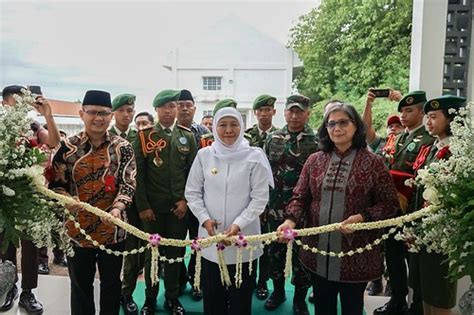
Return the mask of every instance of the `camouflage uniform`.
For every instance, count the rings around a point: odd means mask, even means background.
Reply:
[[[284,221],[284,209],[292,196],[292,192],[298,180],[299,175],[305,162],[310,155],[318,150],[318,142],[317,137],[309,126],[305,125],[304,129],[301,132],[291,133],[286,126],[270,134],[265,145],[265,151],[269,159],[273,174],[275,183],[275,187],[270,190],[270,195],[268,208],[266,213],[267,219],[266,223],[269,231],[275,231],[278,226]],[[275,281],[284,278],[284,269],[286,250],[286,245],[274,242],[270,246],[269,250],[270,260],[270,278]],[[292,284],[299,287],[308,288],[310,284],[309,274],[306,273],[298,261],[297,246],[294,246]]]

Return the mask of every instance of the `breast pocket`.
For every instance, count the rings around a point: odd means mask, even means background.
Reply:
[[[190,149],[189,145],[178,145],[177,148],[178,152],[180,157],[182,161],[186,160],[190,151]]]

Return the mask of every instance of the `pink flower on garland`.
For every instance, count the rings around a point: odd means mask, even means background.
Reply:
[[[196,252],[201,250],[201,247],[198,241],[201,238],[196,238],[192,240],[191,247],[192,250],[196,251]]]
[[[246,247],[248,244],[248,243],[245,237],[242,233],[239,232],[238,236],[235,242],[235,245],[240,248],[242,247]]]
[[[159,246],[162,238],[161,237],[159,234],[151,234],[148,239],[149,243],[153,246]]]
[[[283,232],[283,236],[286,240],[290,241],[293,241],[298,235],[298,233],[292,229],[285,229]]]

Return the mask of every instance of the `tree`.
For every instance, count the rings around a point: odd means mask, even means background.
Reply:
[[[391,87],[407,93],[409,73],[411,34],[412,0],[323,0],[321,5],[300,18],[298,24],[291,30],[290,39],[290,46],[296,51],[303,62],[304,68],[296,79],[296,85],[300,93],[308,96],[313,100],[319,102],[336,97],[356,103],[364,95],[369,87]]]

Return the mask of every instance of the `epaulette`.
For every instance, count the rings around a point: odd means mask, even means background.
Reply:
[[[193,131],[189,128],[179,124],[177,124],[178,127],[189,132],[191,132]]]

